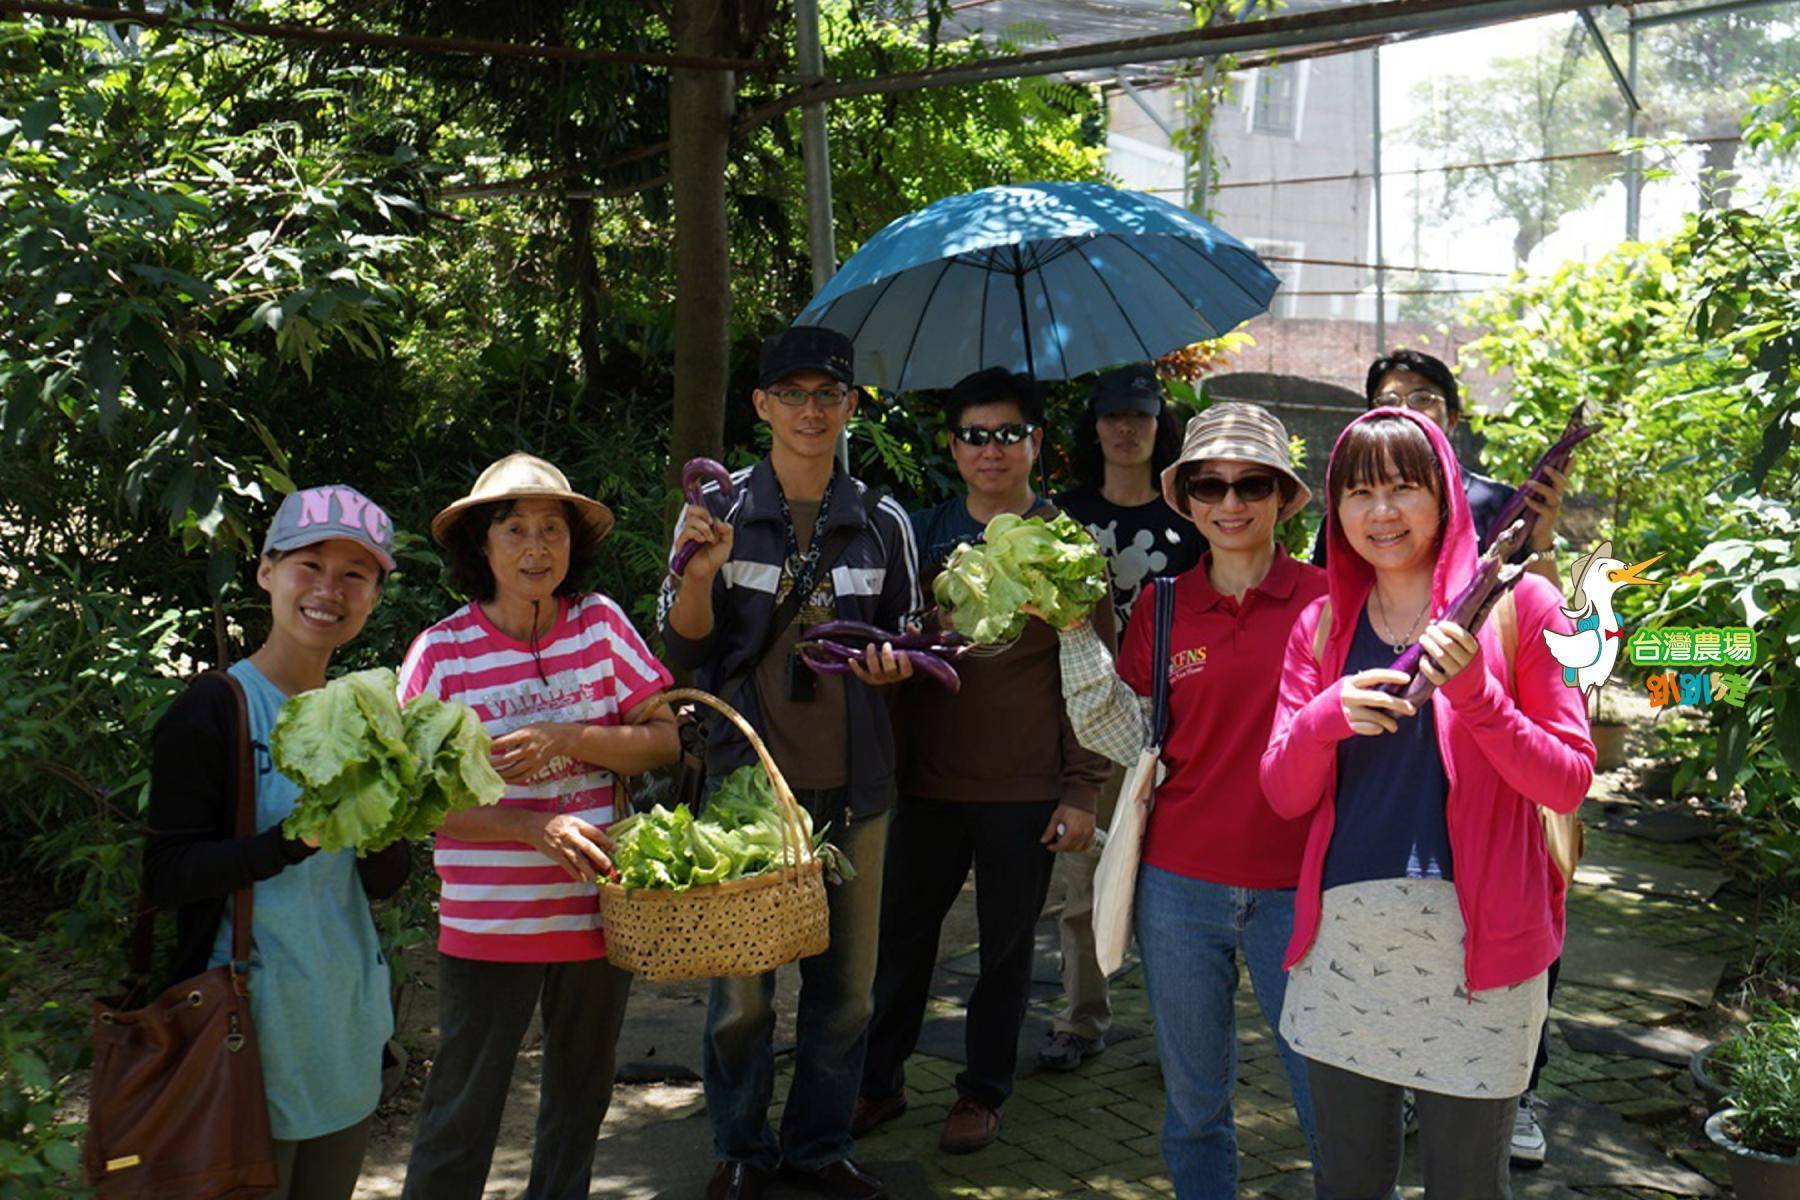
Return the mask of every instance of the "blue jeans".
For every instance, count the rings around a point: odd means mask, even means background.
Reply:
[[[1144,865],[1137,881],[1135,920],[1166,1093],[1162,1151],[1180,1200],[1233,1200],[1237,1193],[1238,1159],[1232,1103],[1236,1074],[1235,995],[1239,980],[1239,955],[1248,967],[1257,1001],[1274,1034],[1312,1159],[1317,1161],[1314,1121],[1306,1064],[1279,1035],[1279,1019],[1287,980],[1281,961],[1293,927],[1293,890],[1237,888],[1194,879]]]
[[[828,838],[851,859],[857,878],[828,888],[830,944],[825,953],[801,960],[795,1064],[779,1137],[768,1123],[775,1071],[773,1048],[775,973],[712,980],[703,1057],[704,1090],[717,1158],[772,1168],[782,1161],[808,1170],[850,1157],[853,1147],[850,1128],[863,1070],[877,957],[879,913],[889,813],[881,813],[842,825],[844,792],[801,792],[797,797],[817,821],[838,818]]]

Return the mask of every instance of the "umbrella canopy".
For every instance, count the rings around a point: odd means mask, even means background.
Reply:
[[[1224,333],[1267,309],[1279,281],[1247,246],[1202,218],[1153,196],[1092,183],[1039,183],[993,187],[945,199],[894,221],[866,242],[796,318],[795,324],[825,325],[854,340],[857,382],[889,390],[945,388],[979,369],[998,365],[1039,378],[1069,378],[1129,361],[1146,360]]]

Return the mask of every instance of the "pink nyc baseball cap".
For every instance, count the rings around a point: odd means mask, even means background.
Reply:
[[[385,571],[395,571],[396,563],[392,555],[393,535],[392,521],[384,510],[355,489],[346,485],[334,484],[309,488],[289,494],[280,505],[265,538],[263,553],[291,550],[337,538],[355,541],[371,551]]]

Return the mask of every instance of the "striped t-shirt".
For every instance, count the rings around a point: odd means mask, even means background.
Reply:
[[[497,630],[477,604],[467,605],[418,635],[407,654],[400,675],[401,701],[422,693],[470,705],[494,738],[529,724],[550,722],[619,725],[632,709],[673,682],[671,674],[651,653],[617,603],[596,593],[558,600],[558,621],[538,644],[536,662],[528,645]],[[439,833],[433,858],[441,881],[439,950],[450,956],[485,961],[550,962],[587,960],[605,956],[596,886],[576,882],[537,850],[523,843],[461,841]],[[614,780],[611,771],[561,757],[524,784],[509,785],[499,804],[539,812],[566,813],[602,828],[612,821]]]

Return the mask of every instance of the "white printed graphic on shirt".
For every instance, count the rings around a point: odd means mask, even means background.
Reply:
[[[1117,605],[1121,625],[1127,616],[1145,581],[1165,572],[1169,562],[1167,555],[1157,547],[1156,535],[1150,528],[1139,529],[1131,544],[1121,549],[1118,545],[1118,523],[1115,519],[1103,525],[1089,525],[1089,530],[1109,560],[1116,597],[1125,597]]]

